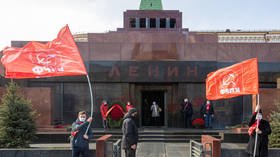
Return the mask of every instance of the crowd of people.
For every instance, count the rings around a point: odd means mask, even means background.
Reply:
[[[204,127],[208,129],[208,128],[212,128],[213,118],[214,120],[214,107],[208,99],[205,103],[201,104],[200,112],[200,116],[204,121],[205,125]],[[182,107],[182,111],[184,119],[184,123],[186,128],[191,128],[193,127],[192,123],[193,113],[194,113],[192,104],[187,97],[183,101]],[[156,101],[152,101],[152,103],[150,107],[151,121],[152,126],[157,126],[159,125],[160,117],[161,116],[160,112],[162,112],[162,109]],[[107,115],[108,109],[108,105],[106,100],[103,100],[100,106],[100,111],[102,118],[103,125],[104,129],[108,129],[108,120]],[[125,109],[126,114],[128,112],[130,108],[134,108],[134,106],[128,101],[126,104]]]
[[[208,99],[206,102],[201,105],[200,112],[200,118],[202,118],[203,119],[205,124],[205,128],[212,128],[212,124],[214,116],[214,107]],[[191,128],[193,127],[192,123],[193,109],[192,103],[190,102],[188,98],[185,98],[182,105],[182,110],[184,118],[185,126],[187,128]]]
[[[77,120],[72,124],[71,139],[72,153],[72,157],[79,157],[80,153],[84,157],[89,157],[89,141],[93,136],[91,129],[88,129],[93,117],[87,117],[86,111],[80,111],[78,114]],[[125,107],[125,113],[123,119],[122,130],[123,134],[122,141],[122,147],[125,151],[126,157],[134,157],[136,153],[137,144],[138,140],[138,128],[136,124],[135,119],[137,115],[137,111],[135,107],[128,101]],[[202,105],[201,110],[201,114],[204,118],[205,122],[205,128],[211,128],[212,124],[212,119],[214,116],[214,110],[213,105],[211,105],[210,101],[206,101],[206,103]],[[192,127],[192,122],[193,108],[191,102],[185,97],[182,107],[184,108],[182,110],[184,114],[186,127],[188,128]],[[162,109],[156,101],[152,101],[150,109],[152,120],[152,124],[156,127],[158,124]],[[108,121],[108,115],[109,107],[107,101],[103,100],[100,106],[100,111],[102,119],[103,126],[104,130],[109,128]]]
[[[255,152],[257,156],[264,157],[268,157],[268,136],[271,132],[270,125],[268,121],[262,119],[262,112],[259,105],[258,105],[255,110],[248,125],[250,127],[248,131],[250,137],[246,151],[251,157]],[[80,153],[84,157],[89,157],[89,141],[93,136],[91,129],[88,129],[90,124],[92,121],[92,117],[87,117],[86,111],[82,111],[78,113],[77,120],[72,124],[71,139],[72,157],[79,157]],[[138,128],[136,124],[135,118],[137,117],[137,109],[128,101],[125,108],[126,112],[123,118],[122,129],[123,136],[122,137],[122,147],[125,151],[125,157],[136,157],[136,152],[138,140]],[[210,101],[208,100],[201,105],[200,112],[200,116],[204,119],[205,123],[205,128],[212,128],[212,123],[214,115],[214,108]],[[184,115],[185,123],[186,128],[192,128],[192,123],[193,107],[191,103],[188,98],[184,98],[182,105],[182,111]],[[103,122],[103,126],[106,130],[108,127],[107,113],[108,111],[108,105],[106,100],[103,100],[100,106],[100,110],[102,117]],[[150,109],[153,120],[153,124],[157,124],[158,119],[162,110],[157,103],[153,101]],[[258,134],[259,140],[255,143],[256,136]]]
[[[208,129],[208,128],[212,128],[212,125],[214,117],[214,107],[208,99],[205,103],[201,104],[200,113],[200,118],[202,118],[203,119],[205,124],[204,127]],[[192,122],[194,113],[192,104],[189,100],[188,98],[184,98],[182,105],[182,111],[184,119],[184,123],[186,128],[193,128]],[[151,124],[154,126],[158,126],[160,120],[160,116],[161,116],[160,112],[162,112],[162,109],[156,101],[152,101],[152,103],[150,107],[151,120]],[[104,129],[109,129],[108,122],[107,114],[108,110],[108,105],[106,100],[103,100],[100,106],[100,111],[102,119]],[[130,108],[134,108],[134,106],[128,101],[126,104],[125,109],[126,114],[128,112]]]

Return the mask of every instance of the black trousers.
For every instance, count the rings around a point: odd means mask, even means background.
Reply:
[[[108,120],[106,119],[105,121],[103,118],[103,128],[106,129],[108,128]]]
[[[125,157],[135,157],[136,155],[136,150],[132,149],[125,149]]]
[[[191,119],[192,121],[192,115],[185,114],[185,127],[188,128],[192,128],[192,124]]]
[[[160,117],[152,117],[152,125],[155,126],[159,126],[159,123]]]
[[[89,150],[90,149],[86,147],[84,148],[73,147],[72,150],[72,157],[80,157],[80,153],[82,156],[83,157],[90,157]]]

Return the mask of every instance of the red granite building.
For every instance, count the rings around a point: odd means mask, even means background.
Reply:
[[[152,126],[150,109],[152,101],[156,101],[163,110],[160,114],[160,127],[184,127],[181,109],[181,104],[185,96],[191,100],[194,108],[193,118],[199,117],[201,104],[205,101],[205,80],[208,73],[220,68],[251,58],[257,57],[259,61],[259,68],[260,88],[270,89],[277,89],[277,79],[280,73],[280,31],[250,31],[234,30],[196,32],[182,27],[182,12],[175,10],[162,10],[160,1],[150,1],[147,5],[147,0],[142,2],[139,10],[128,10],[124,12],[124,28],[119,28],[115,31],[104,33],[75,34],[75,39],[83,58],[93,84],[94,98],[94,127],[101,127],[101,116],[98,108],[104,98],[109,104],[114,102],[123,103],[130,101],[139,111],[138,123],[140,127]],[[51,90],[50,103],[50,111],[51,123],[71,123],[79,110],[90,110],[90,99],[86,77],[65,77],[23,80],[21,84],[27,87],[47,87]],[[247,120],[252,110],[252,96],[241,96],[232,99],[213,101],[215,112],[214,128],[221,128],[241,123]],[[19,41],[13,41],[12,46],[22,46],[27,42]]]

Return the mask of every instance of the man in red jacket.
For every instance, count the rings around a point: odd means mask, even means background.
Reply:
[[[107,114],[108,110],[108,106],[106,100],[103,100],[101,106],[100,105],[100,110],[103,122],[103,126],[105,130],[106,129],[108,128],[108,122],[106,114]]]

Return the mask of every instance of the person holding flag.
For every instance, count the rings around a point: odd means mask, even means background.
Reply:
[[[91,137],[91,132],[90,125],[92,121],[93,113],[93,94],[90,80],[83,61],[78,48],[70,30],[67,24],[59,32],[55,39],[46,43],[42,43],[34,41],[29,42],[21,48],[15,47],[7,47],[3,50],[3,54],[1,58],[1,62],[5,69],[5,78],[17,79],[38,78],[54,77],[63,76],[76,76],[85,75],[87,79],[89,87],[89,92],[91,100],[91,113],[86,122],[85,120],[86,116],[85,112],[79,113],[77,122],[73,124],[72,130],[73,142],[73,156],[78,157],[81,152],[84,157],[88,157],[87,153],[89,140]]]
[[[253,157],[255,144],[255,139],[256,133],[258,136],[256,146],[256,157],[268,157],[268,135],[271,134],[271,130],[269,122],[263,119],[262,116],[262,112],[260,108],[260,105],[257,105],[254,113],[253,114],[249,123],[249,128],[248,133],[250,137],[249,140],[246,151],[250,156],[251,157]]]
[[[88,157],[90,156],[89,151],[89,141],[92,137],[93,139],[93,134],[91,130],[89,130],[87,131],[88,124],[89,126],[92,121],[92,117],[90,117],[87,119],[86,120],[87,116],[85,111],[81,111],[78,113],[78,117],[77,119],[72,125],[71,138],[72,156],[73,157],[79,157],[80,154],[82,154],[82,157]]]
[[[250,137],[248,145],[246,150],[251,157],[268,157],[268,136],[271,132],[270,125],[268,121],[262,119],[262,115],[259,104],[259,89],[258,66],[258,58],[252,58],[235,64],[215,71],[208,74],[206,80],[206,99],[211,100],[226,99],[244,95],[252,94],[256,94],[258,98],[257,105],[256,109],[253,115],[249,124],[249,130],[248,132]]]

